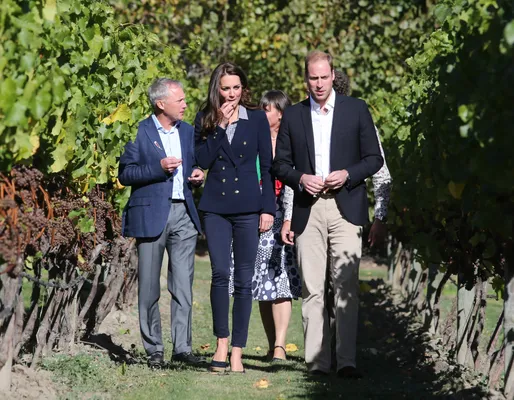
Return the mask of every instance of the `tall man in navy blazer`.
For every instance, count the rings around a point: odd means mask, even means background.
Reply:
[[[305,78],[310,94],[309,98],[285,110],[277,140],[276,153],[273,169],[276,176],[295,191],[291,229],[296,235],[298,259],[302,274],[303,288],[302,312],[303,316],[305,341],[305,359],[312,374],[328,374],[331,365],[329,321],[325,304],[325,287],[327,258],[330,262],[329,275],[335,291],[334,302],[336,306],[336,355],[338,376],[345,378],[357,378],[361,376],[356,369],[356,342],[358,307],[358,272],[361,254],[362,238],[362,227],[368,220],[367,192],[364,180],[378,171],[383,163],[372,119],[364,101],[336,94],[332,87],[334,73],[331,55],[320,51],[313,51],[305,58]]]
[[[171,295],[171,333],[173,345],[173,360],[196,364],[204,361],[192,354],[192,293],[194,258],[198,233],[201,229],[198,214],[193,201],[192,186],[201,185],[204,178],[203,171],[194,167],[194,128],[181,120],[187,106],[183,89],[180,82],[165,78],[159,78],[150,87],[147,93],[155,113],[140,123],[135,141],[127,144],[119,166],[119,182],[132,188],[131,195],[123,214],[123,235],[137,238],[139,284],[138,299],[140,329],[144,347],[149,357],[148,363],[149,367],[162,367],[164,351],[158,302],[160,295],[160,274],[165,249],[168,253],[168,289]]]

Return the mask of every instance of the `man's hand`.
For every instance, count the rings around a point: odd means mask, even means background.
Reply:
[[[171,174],[172,173],[181,165],[182,161],[182,160],[172,156],[173,157],[168,157],[161,159],[160,164],[164,171]]]
[[[187,179],[195,186],[199,186],[203,183],[205,174],[201,169],[196,168],[196,169],[193,170],[191,176]]]
[[[260,215],[259,230],[261,233],[267,231],[272,228],[274,220],[273,216],[269,214],[264,213]]]
[[[289,220],[284,220],[283,223],[281,230],[281,238],[283,242],[284,243],[290,245],[294,245],[294,234],[295,233],[290,230],[291,225],[291,221]]]
[[[368,241],[372,247],[380,244],[384,241],[386,233],[386,226],[381,220],[377,219],[375,219],[370,229],[369,235],[368,237]]]
[[[346,182],[348,177],[348,173],[347,171],[343,169],[344,170],[334,171],[329,174],[325,180],[325,188],[331,189],[335,190],[341,188]]]
[[[322,178],[319,176],[304,174],[303,174],[300,179],[300,184],[302,184],[304,188],[308,193],[312,195],[316,195],[321,192],[324,188],[324,184]]]

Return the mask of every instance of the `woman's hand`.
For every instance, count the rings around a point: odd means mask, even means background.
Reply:
[[[290,230],[291,226],[291,221],[289,220],[284,220],[283,223],[281,230],[281,238],[283,242],[284,243],[290,245],[294,245],[294,232]]]
[[[228,126],[230,118],[232,117],[238,104],[239,103],[230,102],[226,102],[221,106],[220,110],[222,114],[222,119],[219,125],[224,129]]]
[[[269,230],[272,228],[274,220],[273,216],[269,214],[264,213],[260,215],[259,230],[261,233]]]

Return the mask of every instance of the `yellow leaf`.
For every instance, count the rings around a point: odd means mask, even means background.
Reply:
[[[298,351],[298,349],[297,345],[293,344],[294,343],[292,343],[286,344],[286,348],[285,346],[286,352],[294,352]]]
[[[56,0],[47,0],[45,5],[42,11],[43,17],[45,19],[49,21],[53,22],[57,13],[57,9]]]
[[[262,350],[260,346],[258,346],[253,349],[256,351],[261,351]]]
[[[77,259],[80,264],[82,264],[86,263],[86,261],[80,253],[77,255]]]
[[[362,293],[366,293],[370,292],[372,288],[368,283],[364,282],[361,282],[359,286],[361,294]]]
[[[131,117],[132,116],[131,111],[127,104],[121,104],[116,108],[112,114],[104,118],[101,122],[106,124],[109,125],[117,121],[123,122],[128,121]]]
[[[456,183],[452,181],[450,181],[448,185],[448,189],[453,198],[457,199],[461,199],[462,193],[465,187],[465,183]]]
[[[260,389],[264,389],[268,388],[270,384],[268,380],[266,379],[260,379],[260,380],[254,383],[253,386],[254,387]]]
[[[40,145],[40,140],[39,136],[35,135],[32,136],[31,135],[29,140],[32,146],[33,146],[32,151],[32,155],[34,155],[37,151]]]
[[[206,350],[210,348],[210,343],[206,343],[206,344],[200,346],[200,347],[202,350]]]
[[[366,326],[369,327],[373,325],[371,321],[367,320],[364,322],[365,327]]]

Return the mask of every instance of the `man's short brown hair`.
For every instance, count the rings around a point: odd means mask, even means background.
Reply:
[[[324,52],[319,50],[314,50],[310,52],[309,52],[305,58],[305,77],[309,76],[308,75],[308,67],[310,63],[322,60],[324,60],[328,62],[332,72],[333,70],[333,58],[328,52]]]

